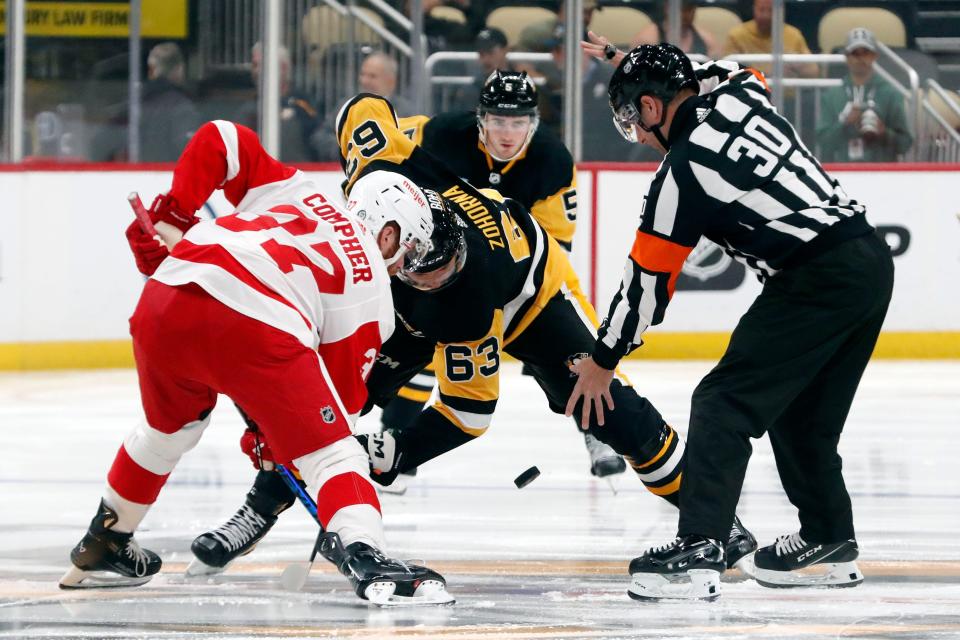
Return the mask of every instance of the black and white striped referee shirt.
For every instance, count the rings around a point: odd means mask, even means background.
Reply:
[[[798,137],[792,126],[772,108],[766,86],[760,75],[745,69],[728,78],[733,63],[715,63],[698,69],[702,95],[685,100],[676,111],[668,135],[669,149],[644,200],[639,227],[624,272],[623,279],[599,331],[593,359],[601,366],[612,370],[623,356],[642,344],[642,335],[648,326],[661,322],[684,261],[703,235],[720,246],[729,254],[744,263],[763,280],[804,261],[845,240],[872,232],[863,206],[848,197],[835,179],[828,175]]]

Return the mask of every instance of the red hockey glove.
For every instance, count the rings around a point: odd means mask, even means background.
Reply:
[[[274,467],[274,456],[262,433],[253,430],[248,428],[244,432],[241,438],[240,443],[241,449],[250,458],[255,469],[272,470]]]
[[[152,204],[149,211],[151,219],[155,223],[159,221],[165,222],[170,224],[184,232],[185,232],[200,220],[193,213],[185,212],[180,206],[175,198],[169,193],[157,195]]]
[[[149,277],[154,273],[160,264],[169,254],[167,248],[155,237],[149,236],[141,227],[138,221],[134,220],[127,229],[125,233],[128,243],[134,256],[137,268],[142,274]]]

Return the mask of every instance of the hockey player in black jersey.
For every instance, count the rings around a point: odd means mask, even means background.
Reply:
[[[530,366],[551,410],[560,413],[575,384],[568,367],[593,347],[596,324],[593,308],[583,295],[565,251],[538,226],[523,206],[490,190],[477,190],[401,133],[391,106],[381,97],[361,94],[346,104],[337,121],[348,195],[358,176],[380,170],[394,171],[443,196],[442,201],[427,200],[435,212],[434,249],[415,270],[405,266],[392,287],[398,323],[394,333],[383,346],[367,381],[370,401],[381,406],[396,394],[396,390],[432,360],[436,365],[440,389],[436,403],[424,409],[409,427],[364,438],[376,481],[386,484],[399,472],[424,463],[482,435],[490,425],[498,399],[500,362],[505,352]],[[684,448],[682,437],[665,422],[655,407],[618,376],[609,387],[617,403],[602,427],[592,418],[586,428],[623,455],[650,492],[676,505],[683,474]],[[270,526],[233,526],[230,522],[200,538],[233,540],[232,548],[217,550],[215,566],[223,566],[262,537]],[[739,525],[731,530],[727,559],[732,565],[756,547],[754,538]],[[247,503],[272,516],[278,511],[261,504],[264,490],[272,491],[279,506],[293,503],[279,483],[258,482],[259,495],[250,495]]]
[[[548,235],[569,251],[572,245],[577,216],[576,169],[571,155],[562,142],[550,130],[539,127],[538,93],[535,85],[525,72],[496,70],[492,73],[483,86],[476,110],[441,114],[433,117],[415,116],[399,119],[400,128],[411,139],[447,165],[453,173],[479,188],[489,187],[524,206]],[[432,368],[428,368],[400,390],[396,398],[385,407],[382,419],[385,426],[400,429],[418,415],[429,398],[433,386]],[[585,431],[584,437],[593,476],[602,477],[622,473],[626,467],[624,461],[607,445]]]
[[[610,83],[609,94],[615,124],[628,140],[648,144],[667,154],[646,194],[644,211],[620,286],[588,358],[575,365],[580,378],[566,408],[568,416],[584,403],[584,420],[594,412],[602,418],[614,370],[621,358],[642,343],[644,329],[661,321],[683,261],[703,235],[751,268],[765,284],[761,293],[738,323],[725,355],[694,391],[688,434],[687,465],[681,490],[678,536],[673,542],[651,549],[630,563],[630,595],[636,598],[683,597],[713,598],[719,595],[719,575],[725,569],[724,544],[734,515],[751,451],[750,439],[769,434],[783,487],[799,513],[800,532],[784,535],[754,554],[755,578],[766,586],[854,586],[863,580],[855,562],[857,553],[850,498],[844,485],[837,445],[854,394],[877,339],[892,294],[893,266],[890,251],[865,218],[865,207],[849,197],[798,138],[792,126],[772,107],[762,74],[717,63],[696,71],[688,58],[673,45],[641,45],[622,58]],[[597,38],[583,47],[602,52],[606,43]],[[605,46],[606,57],[616,60],[618,52]],[[704,94],[704,83],[716,88]]]

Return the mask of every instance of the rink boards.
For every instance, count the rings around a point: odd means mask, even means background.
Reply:
[[[122,232],[132,219],[125,195],[136,189],[148,203],[154,194],[170,188],[169,166],[104,166],[0,170],[0,309],[0,369],[24,369],[130,365],[132,361],[126,323],[144,281],[134,266]],[[952,196],[960,174],[957,165],[880,165],[838,168],[834,173],[850,196],[866,204],[870,221],[880,229],[895,255],[896,287],[877,355],[881,357],[960,357],[960,298],[955,291],[960,278],[960,209]],[[716,249],[705,245],[689,260],[663,324],[650,330],[643,355],[660,358],[714,358],[722,352],[729,332],[760,289],[755,277]],[[601,317],[619,282],[646,191],[655,169],[652,165],[587,164],[580,166],[578,185],[579,222],[572,259],[585,289],[596,302]],[[342,174],[332,166],[317,166],[310,171],[325,193],[338,194]],[[218,193],[209,204],[209,212],[230,213],[230,205]]]

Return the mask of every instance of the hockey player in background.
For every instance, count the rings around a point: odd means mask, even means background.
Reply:
[[[525,72],[495,70],[483,85],[476,110],[440,114],[431,118],[420,116],[400,118],[399,126],[406,135],[444,163],[457,175],[478,188],[491,188],[523,205],[546,233],[568,252],[572,247],[577,215],[576,170],[572,156],[560,140],[548,129],[539,127],[538,93],[535,85]],[[401,429],[418,415],[429,398],[434,382],[432,368],[428,368],[400,390],[397,397],[384,408],[382,421],[386,427]],[[604,477],[624,472],[627,465],[613,449],[587,432],[583,433],[593,476]]]
[[[148,280],[130,322],[145,420],[126,436],[110,469],[104,496],[85,536],[71,553],[72,566],[60,581],[63,588],[141,585],[159,571],[162,559],[139,545],[133,535],[182,455],[195,446],[206,428],[219,392],[231,397],[259,426],[280,463],[296,466],[318,508],[318,519],[325,530],[321,552],[347,576],[359,597],[379,602],[450,602],[443,578],[428,568],[387,559],[379,501],[368,475],[368,456],[351,434],[351,426],[367,400],[365,381],[382,344],[395,329],[389,276],[423,258],[429,248],[433,222],[425,193],[400,175],[381,172],[357,184],[355,213],[346,212],[302,173],[269,157],[251,130],[224,120],[206,123],[192,139],[175,167],[171,192],[157,198],[149,214],[156,223],[170,225],[184,234],[169,254],[134,221],[126,235]],[[237,209],[236,213],[201,223],[195,213],[217,188]]]
[[[681,489],[678,536],[673,542],[651,549],[630,563],[630,595],[639,599],[670,597],[716,598],[719,594],[719,575],[726,567],[726,541],[752,449],[750,440],[768,432],[784,490],[799,513],[800,532],[783,535],[753,555],[753,575],[763,586],[855,586],[864,579],[854,562],[858,555],[850,498],[843,480],[837,446],[858,383],[875,345],[891,297],[894,271],[889,249],[866,220],[864,206],[849,198],[798,138],[794,129],[772,106],[761,74],[715,64],[696,71],[687,56],[670,44],[639,46],[622,58],[608,88],[615,123],[626,139],[653,146],[666,156],[648,190],[644,211],[620,286],[588,357],[573,366],[580,377],[566,407],[568,415],[585,405],[585,417],[604,414],[618,361],[641,344],[645,328],[661,321],[684,259],[704,235],[751,268],[764,283],[763,290],[736,326],[725,355],[694,391],[688,433],[687,464]],[[619,53],[596,36],[583,46],[616,61]],[[703,96],[703,82],[717,85]]]
[[[580,291],[579,283],[564,250],[542,230],[522,205],[491,190],[478,190],[455,175],[443,163],[402,135],[390,103],[380,97],[362,93],[347,103],[338,116],[338,132],[349,200],[355,199],[357,185],[383,171],[399,173],[443,195],[442,205],[458,214],[436,227],[431,250],[417,270],[403,270],[392,285],[398,322],[396,332],[383,347],[367,383],[371,403],[382,405],[428,362],[435,362],[439,380],[438,401],[420,412],[408,427],[359,438],[366,444],[376,482],[387,485],[399,473],[480,437],[491,423],[498,400],[500,362],[505,352],[529,366],[552,411],[560,414],[575,382],[568,367],[593,347],[596,324],[593,308]],[[611,387],[617,403],[603,425],[591,420],[588,429],[625,457],[649,491],[676,506],[683,475],[684,444],[681,436],[666,423],[655,407],[618,376]],[[220,568],[251,549],[294,501],[292,494],[267,471],[261,470],[245,504],[227,523],[196,538],[193,551],[209,567]],[[755,539],[737,523],[730,529],[727,558],[732,565],[756,548]],[[264,454],[251,456],[258,467]],[[250,518],[245,507],[258,513]]]

